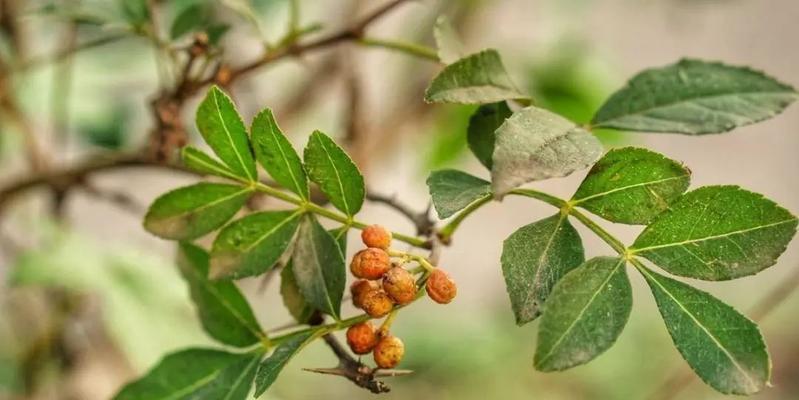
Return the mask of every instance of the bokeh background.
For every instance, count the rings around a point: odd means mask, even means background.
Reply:
[[[0,399],[104,399],[154,364],[166,352],[187,346],[212,344],[200,328],[174,263],[174,245],[145,233],[140,222],[147,203],[166,190],[196,178],[163,170],[135,168],[94,174],[55,208],[46,190],[32,190],[7,202],[0,214]],[[475,0],[461,1],[421,0],[407,3],[369,28],[369,35],[433,45],[431,28],[437,14],[449,15],[470,52],[489,47],[498,48],[512,77],[542,105],[584,123],[606,96],[639,70],[693,57],[753,66],[789,84],[799,86],[799,56],[794,38],[799,37],[799,3],[794,0]],[[499,265],[502,240],[520,226],[551,214],[554,210],[528,199],[512,198],[483,208],[463,224],[441,261],[459,283],[459,298],[447,308],[423,301],[401,313],[393,330],[407,343],[405,366],[416,374],[391,380],[392,390],[384,399],[717,399],[724,397],[698,382],[674,348],[644,282],[632,273],[636,306],[618,344],[590,364],[561,373],[543,374],[532,368],[537,323],[515,326]],[[473,107],[425,105],[421,93],[439,66],[382,49],[345,44],[267,66],[229,88],[247,121],[265,105],[273,108],[283,128],[299,148],[314,128],[346,140],[374,192],[395,196],[418,210],[428,206],[425,178],[432,168],[458,167],[482,177],[488,174],[466,150],[464,131]],[[50,168],[65,168],[83,157],[138,148],[145,144],[153,122],[148,102],[164,83],[163,58],[147,39],[131,34],[58,61],[51,59],[67,46],[125,32],[125,0],[0,0],[6,11],[15,10],[13,24],[20,33],[25,60],[36,60],[29,68],[6,72],[3,89],[17,101],[30,129],[3,113],[0,122],[0,187],[32,172],[25,156],[26,134],[34,133]],[[677,135],[600,132],[606,146],[643,145],[682,161],[694,171],[693,185],[736,184],[762,194],[799,213],[799,107],[793,106],[777,118],[721,135],[690,137]],[[762,399],[799,399],[799,296],[788,291],[778,304],[762,302],[777,289],[798,281],[799,245],[793,243],[772,269],[746,279],[710,284],[694,282],[744,312],[757,314],[774,362],[773,386],[755,397]],[[276,41],[285,29],[288,5],[286,0],[251,0],[252,13],[241,7],[249,2],[225,0],[213,5],[214,18],[230,26],[221,39],[225,59],[235,67],[259,56],[265,41]],[[343,379],[304,372],[300,368],[333,366],[336,361],[324,345],[316,343],[291,362],[264,399],[369,398],[373,396]],[[341,27],[383,2],[346,0],[302,1],[301,24],[320,23],[322,35]],[[279,298],[277,283],[251,279],[240,282],[265,328],[291,322]],[[411,233],[411,224],[383,205],[367,204],[359,218]],[[568,197],[585,174],[580,171],[571,177],[538,183],[534,187]],[[183,9],[202,0],[155,1],[165,30]],[[195,144],[201,143],[192,122],[198,99],[192,97],[181,114]],[[611,254],[609,247],[582,230],[587,255]],[[638,229],[619,225],[609,228],[630,243]],[[1,57],[10,57],[13,42],[4,30]]]

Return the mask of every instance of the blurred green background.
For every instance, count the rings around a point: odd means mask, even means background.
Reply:
[[[107,399],[123,384],[152,366],[165,352],[192,345],[212,344],[200,327],[174,263],[174,245],[147,234],[139,225],[147,203],[166,190],[194,179],[160,170],[136,168],[99,174],[70,195],[54,216],[46,191],[32,191],[3,206],[0,221],[0,399]],[[449,15],[470,52],[491,46],[501,52],[512,77],[542,105],[579,122],[586,122],[605,98],[635,72],[688,56],[754,66],[794,86],[799,85],[799,53],[795,52],[799,3],[794,0],[506,0],[424,0],[408,3],[370,28],[370,35],[433,45],[431,28],[437,14]],[[521,328],[514,324],[498,263],[502,240],[520,226],[552,213],[546,206],[521,199],[510,199],[484,208],[465,223],[441,260],[459,284],[459,298],[446,308],[426,301],[401,313],[393,329],[407,343],[404,367],[416,373],[391,380],[389,399],[718,399],[723,397],[697,381],[674,348],[643,281],[633,276],[635,305],[630,322],[616,345],[592,363],[565,372],[545,374],[531,368],[537,321]],[[13,9],[17,35],[5,27],[0,36],[0,58],[13,64],[0,80],[0,90],[16,99],[52,168],[62,168],[86,156],[133,150],[146,144],[153,125],[149,102],[174,72],[140,30],[147,13],[136,0],[0,0],[5,16]],[[265,105],[274,108],[281,125],[298,147],[313,128],[340,137],[355,124],[360,135],[348,148],[362,167],[372,190],[397,197],[420,210],[428,204],[424,180],[431,169],[457,166],[480,176],[488,175],[467,151],[464,132],[473,107],[425,105],[421,94],[438,66],[400,54],[348,44],[274,64],[234,84],[230,90],[247,121]],[[672,135],[597,132],[607,146],[642,144],[688,164],[694,172],[694,184],[740,184],[799,213],[799,158],[799,109],[792,107],[776,119],[727,134],[694,138]],[[266,43],[275,43],[285,29],[289,6],[286,0],[155,0],[164,38],[177,47],[190,45],[193,30],[207,29],[213,45],[233,67],[257,58]],[[799,323],[796,318],[799,295],[790,294],[760,322],[774,362],[773,387],[756,396],[760,399],[799,399]],[[302,367],[331,367],[336,361],[325,346],[316,342],[292,362],[263,399],[369,398],[373,396],[343,379],[302,372]],[[775,287],[797,276],[799,245],[793,244],[772,269],[747,279],[701,286],[748,314]],[[319,25],[322,34],[338,29],[382,2],[361,0],[301,1],[300,26]],[[0,121],[0,187],[29,173],[21,125],[4,114]],[[265,327],[278,327],[291,321],[281,302],[276,284],[248,278],[240,283]],[[382,205],[368,205],[359,218],[411,234],[411,224]],[[536,185],[544,190],[568,197],[585,173]],[[69,43],[107,42],[60,60],[53,60]],[[587,255],[610,254],[605,245],[582,230]],[[180,117],[198,143],[192,117],[198,98],[191,98]],[[612,231],[629,242],[636,235],[635,227],[611,226]],[[125,201],[111,201],[97,192],[111,193]],[[354,117],[350,109],[356,100],[360,111]]]

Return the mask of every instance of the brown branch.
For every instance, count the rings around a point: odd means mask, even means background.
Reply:
[[[342,376],[346,378],[358,386],[366,389],[375,394],[386,393],[390,391],[390,387],[376,377],[382,376],[386,377],[403,375],[411,372],[408,371],[395,371],[390,374],[381,374],[380,370],[369,367],[353,357],[348,352],[333,334],[330,333],[323,336],[323,339],[338,359],[340,364],[335,368],[321,368],[305,369],[306,371],[327,374]]]
[[[392,0],[392,1],[375,10],[348,28],[342,30],[311,42],[300,44],[290,44],[267,52],[259,59],[234,69],[229,72],[229,82],[234,81],[266,65],[289,56],[297,56],[309,51],[359,39],[368,26],[398,6],[408,0]],[[216,75],[194,83],[195,84],[188,90],[192,93],[210,84],[216,83]]]
[[[416,234],[428,236],[432,233],[435,223],[430,216],[430,211],[429,207],[423,211],[416,211],[398,200],[395,195],[387,195],[376,193],[371,191],[367,191],[366,198],[371,201],[383,204],[395,210],[406,217],[413,223],[418,233]]]

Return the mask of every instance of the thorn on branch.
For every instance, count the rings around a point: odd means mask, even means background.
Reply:
[[[339,365],[334,368],[305,368],[306,371],[324,374],[341,376],[346,378],[358,386],[368,390],[374,394],[386,393],[390,391],[390,387],[384,382],[375,378],[384,377],[390,377],[408,375],[413,371],[405,370],[386,370],[374,369],[362,363],[351,356],[334,335],[330,333],[323,336],[324,340],[339,360]]]

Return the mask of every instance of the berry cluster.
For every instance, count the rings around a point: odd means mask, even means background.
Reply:
[[[410,303],[416,299],[418,294],[417,279],[411,271],[404,269],[403,265],[414,257],[407,254],[390,250],[391,233],[379,225],[371,225],[362,230],[362,241],[368,247],[355,254],[350,265],[351,272],[358,279],[351,287],[353,305],[365,311],[371,318],[381,318],[392,312],[396,306],[402,306]],[[384,323],[378,330],[368,321],[351,326],[346,333],[348,344],[353,352],[360,355],[372,352],[378,368],[395,368],[404,355],[404,344],[400,339],[390,334],[389,329],[391,317]],[[457,293],[457,288],[454,282],[445,271],[431,265],[422,259],[416,258],[425,273],[418,282],[425,282],[425,288],[430,298],[440,304],[450,303]],[[392,262],[392,256],[401,258],[400,262]]]

